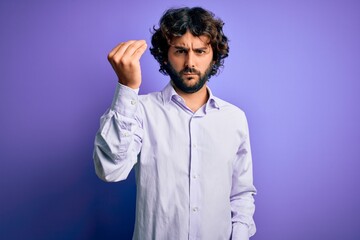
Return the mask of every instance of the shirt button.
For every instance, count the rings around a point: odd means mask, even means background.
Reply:
[[[131,100],[131,104],[134,105],[138,102],[135,100]]]
[[[194,211],[192,212],[198,212],[199,208],[198,210],[198,207],[194,207],[192,210]]]
[[[195,144],[192,145],[194,146],[192,147],[197,148],[197,145]]]
[[[197,179],[197,175],[193,175],[193,179]]]

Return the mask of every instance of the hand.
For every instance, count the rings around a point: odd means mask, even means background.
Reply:
[[[134,89],[139,88],[141,84],[141,74],[140,59],[147,47],[145,40],[132,40],[125,42],[121,43],[114,48],[108,55],[108,59],[113,68],[117,75],[120,83]]]

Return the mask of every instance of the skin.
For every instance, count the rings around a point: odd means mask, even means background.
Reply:
[[[200,73],[200,77],[196,72],[185,72],[181,74],[183,83],[188,86],[192,86],[196,84],[209,68],[210,65],[213,64],[213,51],[207,36],[201,36],[197,37],[192,35],[188,30],[185,34],[172,40],[168,53],[168,60],[175,71],[179,73],[187,68],[191,68]],[[208,99],[208,91],[207,93],[206,82],[197,92],[191,93],[186,93],[175,87],[176,92],[185,100],[185,104],[194,112],[198,110]]]
[[[179,73],[187,68],[191,68],[195,69],[197,73],[191,72],[184,72],[180,73],[183,83],[189,86],[196,84],[213,63],[213,52],[207,36],[194,36],[188,31],[183,36],[175,38],[172,41],[168,53],[168,60],[167,64],[171,64],[174,70]],[[122,84],[134,89],[139,88],[142,80],[141,73],[140,59],[147,47],[145,40],[132,40],[118,44],[108,55],[108,59],[118,77],[118,81]],[[175,91],[184,99],[186,105],[194,112],[198,110],[201,106],[205,104],[208,99],[208,94],[206,84],[196,92],[192,93],[186,93],[175,87]]]
[[[117,45],[108,55],[108,59],[118,77],[118,81],[122,84],[134,89],[136,89],[140,87],[142,79],[141,74],[140,59],[147,47],[145,40],[133,40],[124,42]]]

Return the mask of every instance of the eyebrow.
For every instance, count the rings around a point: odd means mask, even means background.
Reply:
[[[185,48],[187,47],[173,45],[174,48],[180,50],[184,50],[189,51],[190,48]],[[206,46],[202,47],[194,48],[194,50],[206,50],[210,47],[209,46]]]

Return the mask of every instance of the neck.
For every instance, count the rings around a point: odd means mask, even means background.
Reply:
[[[187,107],[189,108],[194,112],[195,112],[202,106],[206,103],[209,97],[209,94],[207,90],[206,83],[200,90],[194,93],[186,93],[182,91],[175,86],[173,84],[173,86],[175,90],[184,100]]]

